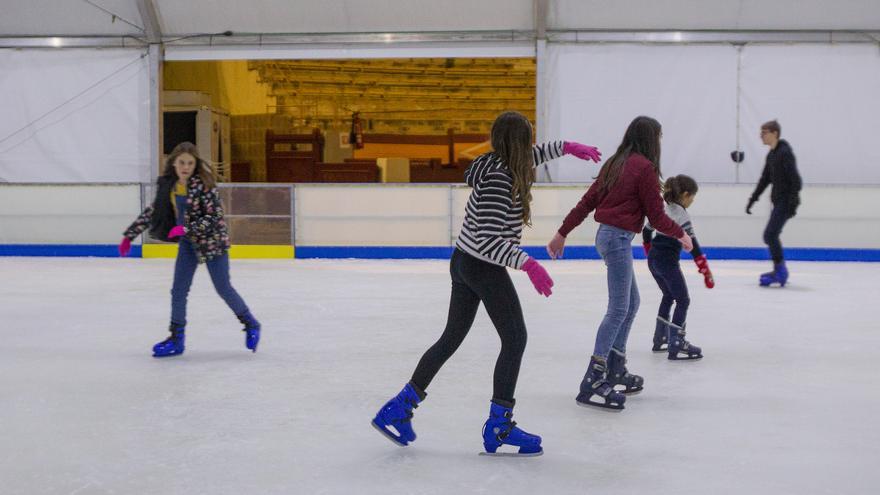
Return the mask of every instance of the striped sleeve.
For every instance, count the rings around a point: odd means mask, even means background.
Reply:
[[[534,166],[538,166],[541,164],[556,158],[563,156],[564,141],[551,141],[546,143],[537,144],[532,147]]]
[[[498,168],[498,164],[494,157],[484,155],[473,162],[466,175],[469,184],[473,184],[474,190],[471,194],[466,207],[464,224],[458,238],[457,246],[469,254],[494,264],[520,269],[528,258],[527,254],[519,248],[517,234],[522,228],[522,210],[520,205],[515,204],[512,198],[513,181],[509,175]]]

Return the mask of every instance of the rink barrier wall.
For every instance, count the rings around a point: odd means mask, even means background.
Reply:
[[[231,245],[229,252],[230,259],[290,259],[294,258],[294,247],[287,245]],[[177,244],[145,244],[142,249],[142,253],[140,257],[147,258],[176,258],[178,249]]]
[[[454,249],[450,246],[270,246],[232,245],[229,258],[237,259],[449,259]],[[118,247],[114,245],[0,245],[0,256],[15,257],[118,257]],[[880,262],[880,249],[796,248],[785,248],[786,260],[793,261]],[[769,260],[769,253],[765,247],[702,247],[709,260]],[[175,258],[177,254],[177,245],[132,245],[130,258]],[[572,260],[596,260],[601,259],[594,246],[568,246],[563,259]],[[544,260],[549,259],[544,246],[523,246],[524,250],[536,259]],[[646,259],[641,247],[633,246],[634,259]],[[682,253],[682,260],[692,259],[688,253]]]
[[[232,258],[293,258],[448,259],[460,229],[470,189],[462,184],[254,184],[220,184],[221,194],[225,198],[233,242]],[[123,230],[154,196],[148,184],[6,184],[0,184],[0,256],[114,256]],[[782,238],[788,259],[820,261],[880,261],[880,211],[874,207],[880,195],[880,186],[806,185],[797,217],[786,225]],[[702,184],[697,201],[689,210],[699,239],[711,259],[765,260],[769,255],[760,238],[772,207],[766,197],[753,208],[754,215],[744,215],[744,205],[754,186],[749,184]],[[533,226],[525,230],[522,242],[535,258],[546,259],[543,245],[553,236],[560,222],[585,191],[587,184],[536,184],[533,190]],[[568,236],[567,259],[598,259],[593,244],[598,225],[591,217]],[[132,257],[173,257],[177,252],[174,244],[143,243],[143,236],[133,242]],[[634,257],[643,257],[638,234],[634,240]]]

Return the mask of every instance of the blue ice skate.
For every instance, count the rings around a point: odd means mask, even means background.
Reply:
[[[177,325],[173,323],[170,326],[169,330],[171,334],[167,339],[154,345],[153,348],[153,356],[158,358],[174,356],[183,354],[185,349],[185,327],[181,325]]]
[[[693,345],[685,339],[686,334],[685,325],[687,324],[677,325],[668,321],[669,335],[668,360],[697,360],[703,358],[701,348]]]
[[[606,374],[606,360],[597,356],[592,356],[588,369],[580,385],[580,392],[576,399],[578,405],[594,407],[616,412],[623,410],[626,399],[625,395],[615,390],[612,385],[608,382]]]
[[[618,389],[616,390],[624,394],[636,394],[642,391],[644,387],[644,380],[642,376],[630,374],[626,367],[626,355],[616,349],[612,348],[608,361],[608,371],[607,376],[609,384],[613,387],[619,385],[625,386],[623,390]]]
[[[245,344],[247,348],[253,352],[256,352],[260,339],[261,325],[249,311],[237,316],[240,322],[245,325],[242,332],[245,332]]]
[[[666,319],[658,316],[654,333],[652,351],[655,352],[666,352],[668,344],[668,329],[666,323]]]
[[[774,265],[774,271],[765,273],[760,276],[760,286],[765,287],[771,286],[773,284],[778,283],[781,288],[785,286],[789,277],[789,273],[784,261]]]
[[[526,432],[516,426],[516,422],[512,421],[512,407],[507,407],[493,401],[490,406],[490,412],[488,420],[484,424],[482,433],[485,451],[479,455],[526,457],[542,455],[541,437]],[[519,447],[518,453],[504,453],[496,452],[501,445],[508,445]]]
[[[400,393],[385,404],[378,412],[372,422],[373,427],[394,443],[400,446],[406,446],[417,438],[410,422],[413,416],[412,410],[418,407],[418,403],[422,401],[427,394],[419,394],[411,383],[407,383]]]

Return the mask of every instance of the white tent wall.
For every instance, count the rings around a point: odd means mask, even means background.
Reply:
[[[877,45],[849,44],[805,44],[801,45],[748,45],[743,49],[742,72],[742,105],[741,136],[746,159],[743,165],[743,180],[751,182],[758,181],[767,149],[761,144],[758,133],[761,123],[777,118],[782,128],[782,137],[792,144],[804,182],[811,184],[880,184],[880,149],[876,145],[878,139],[880,107],[880,50]]]
[[[664,125],[662,169],[666,175],[687,173],[701,182],[729,183],[758,181],[767,151],[757,134],[761,123],[776,117],[783,127],[783,134],[793,145],[805,184],[880,184],[880,167],[870,166],[880,162],[880,152],[872,144],[876,139],[876,115],[880,114],[880,52],[875,45],[849,44],[747,45],[742,49],[740,143],[746,157],[738,175],[729,154],[737,145],[737,48],[731,45],[548,44],[546,136],[583,140],[599,146],[607,156],[616,148],[630,119],[638,115],[654,116]],[[596,173],[567,157],[549,168],[555,182],[590,180]]]
[[[150,104],[148,65],[144,50],[128,49],[66,49],[62,50],[0,50],[0,108],[4,108],[4,117],[0,122],[0,181],[22,183],[147,182],[151,181],[149,112]]]
[[[547,120],[545,134],[548,138],[577,140],[598,146],[607,158],[616,149],[629,122],[638,115],[647,115],[658,119],[663,124],[663,169],[666,174],[687,173],[702,181],[733,182],[735,170],[728,153],[735,148],[736,49],[725,45],[639,45],[617,44],[577,45],[549,44],[547,50]],[[566,157],[549,166],[553,182],[591,181],[597,171],[572,158]]]

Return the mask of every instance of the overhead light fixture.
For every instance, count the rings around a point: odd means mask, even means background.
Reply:
[[[58,37],[53,37],[49,39],[49,41],[50,45],[54,47],[61,47],[63,43],[62,44],[62,39]]]

